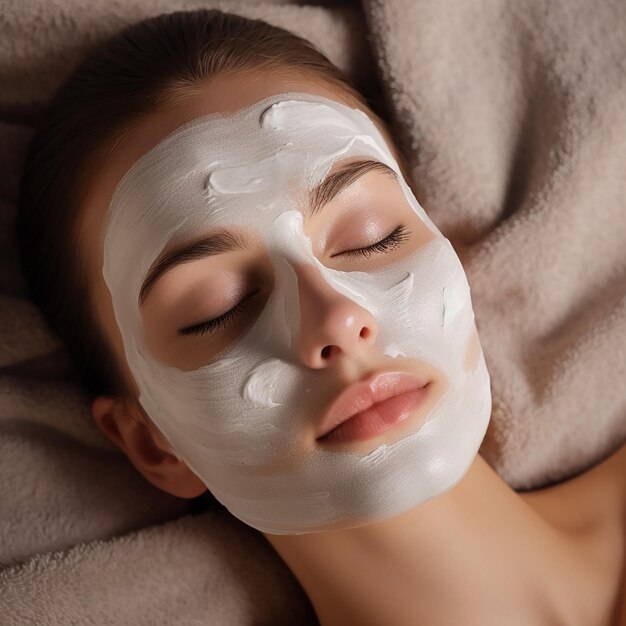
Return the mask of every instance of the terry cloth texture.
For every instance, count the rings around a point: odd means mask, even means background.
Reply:
[[[47,329],[30,299],[18,262],[13,227],[21,166],[32,131],[47,100],[86,50],[125,25],[161,12],[214,7],[267,21],[307,37],[350,75],[390,121],[396,142],[407,155],[415,195],[461,256],[470,282],[477,323],[492,381],[494,414],[480,453],[514,489],[538,488],[575,476],[613,453],[626,439],[626,5],[622,0],[530,0],[515,3],[507,0],[363,0],[359,2],[215,2],[195,0],[2,0],[0,16],[0,623],[10,625],[245,625],[316,624],[316,618],[300,585],[263,537],[208,497],[182,501],[152,487],[89,420],[89,401],[58,341]]]

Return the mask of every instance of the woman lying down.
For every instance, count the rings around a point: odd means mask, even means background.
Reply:
[[[92,395],[93,419],[154,486],[184,499],[210,491],[235,517],[262,533],[302,584],[323,626],[474,626],[625,626],[623,577],[626,495],[626,445],[588,472],[548,489],[517,494],[478,454],[491,414],[490,380],[476,328],[467,279],[454,249],[420,206],[407,182],[406,166],[385,125],[344,75],[307,41],[265,23],[210,10],[164,15],[133,25],[94,51],[59,89],[31,145],[22,181],[19,232],[23,259],[35,299],[72,354]]]

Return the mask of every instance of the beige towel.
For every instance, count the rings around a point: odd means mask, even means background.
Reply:
[[[540,487],[570,477],[603,459],[626,440],[626,5],[622,1],[572,0],[482,0],[376,0],[308,5],[296,1],[252,2],[181,0],[31,0],[22,3],[4,1],[0,9],[0,460],[0,623],[9,625],[56,624],[174,625],[316,624],[312,608],[296,580],[260,534],[241,523],[210,497],[182,501],[154,489],[89,421],[89,399],[79,388],[70,362],[30,302],[19,268],[12,231],[20,164],[42,105],[87,48],[125,24],[166,11],[212,7],[261,18],[311,39],[388,112],[396,139],[410,160],[415,195],[459,252],[468,272],[479,331],[492,378],[494,416],[480,453],[516,489]]]

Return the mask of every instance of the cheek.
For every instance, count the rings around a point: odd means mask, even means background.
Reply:
[[[307,460],[310,456],[316,445],[313,437],[308,438],[304,437],[300,437],[294,434],[289,449],[275,453],[261,462],[253,465],[253,474],[255,478],[264,477],[274,477],[304,470]]]
[[[176,366],[176,359],[173,359],[171,353],[167,349],[166,343],[164,340],[163,333],[159,331],[158,325],[148,316],[142,314],[142,323],[143,337],[145,344],[153,357],[164,364],[170,364]]]
[[[478,333],[475,325],[474,324],[466,348],[464,363],[464,370],[469,373],[475,369],[478,363],[478,359],[480,352],[480,343]]]
[[[96,309],[100,326],[104,329],[104,332],[123,371],[123,375],[130,386],[132,392],[138,395],[139,391],[132,373],[129,368],[127,361],[121,332],[116,319],[111,297],[108,288],[102,279],[99,289],[99,293],[105,294],[102,297],[98,297],[98,305]]]

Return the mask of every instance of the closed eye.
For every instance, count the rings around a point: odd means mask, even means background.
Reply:
[[[245,310],[247,302],[261,291],[259,287],[256,290],[246,296],[233,307],[218,317],[212,319],[201,323],[178,330],[178,333],[182,335],[202,335],[206,333],[213,333],[223,328],[236,318]]]
[[[368,258],[375,253],[388,253],[397,248],[410,237],[411,232],[407,230],[405,225],[399,225],[397,228],[384,238],[366,247],[359,248],[341,252],[330,256],[335,257],[340,256],[357,257],[361,256]]]

